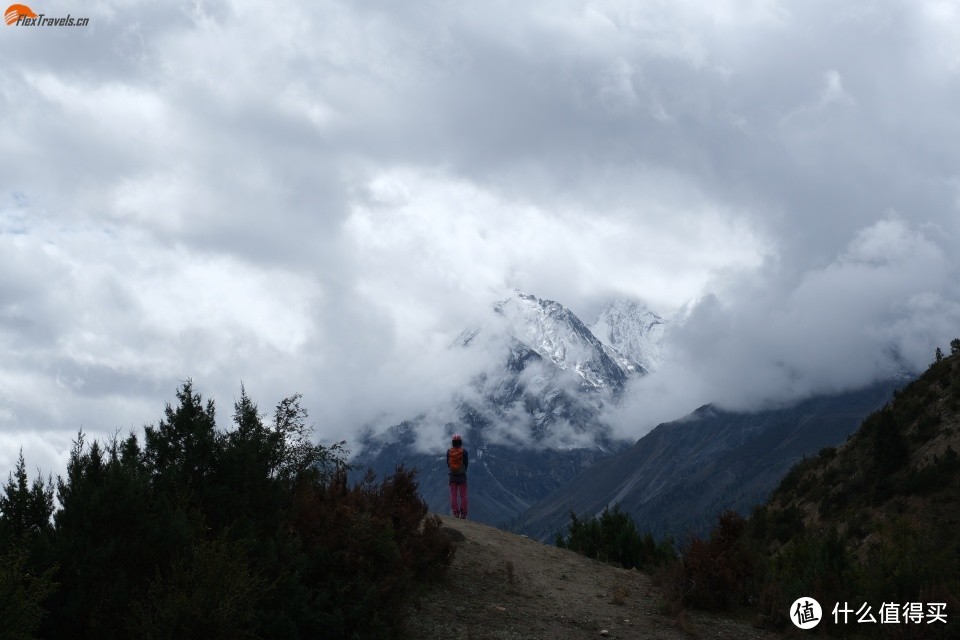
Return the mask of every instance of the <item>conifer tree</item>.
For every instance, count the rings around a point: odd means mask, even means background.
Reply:
[[[155,427],[145,426],[145,454],[147,463],[161,485],[168,489],[179,488],[192,493],[202,490],[205,478],[212,472],[216,456],[217,438],[214,401],[209,399],[204,406],[202,395],[194,391],[192,380],[187,380],[175,393],[179,402],[176,409],[168,403],[165,408],[165,418]]]
[[[11,542],[26,542],[27,538],[48,531],[51,525],[50,519],[54,508],[52,482],[45,482],[41,477],[37,477],[31,485],[29,484],[23,454],[21,449],[15,471],[11,473],[0,497],[0,543],[7,539]]]

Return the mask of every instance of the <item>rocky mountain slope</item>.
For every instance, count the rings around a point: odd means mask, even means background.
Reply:
[[[685,418],[658,426],[633,446],[591,467],[522,514],[515,526],[518,530],[540,539],[549,539],[568,523],[570,510],[589,517],[618,502],[643,528],[659,536],[670,534],[680,541],[688,532],[705,533],[716,521],[717,514],[729,508],[745,513],[765,500],[794,463],[824,447],[842,443],[868,414],[885,404],[898,384],[889,381],[860,391],[810,399],[789,408],[750,413],[732,413],[705,406]]]

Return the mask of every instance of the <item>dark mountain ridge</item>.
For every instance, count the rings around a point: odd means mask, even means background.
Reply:
[[[804,456],[843,442],[866,416],[889,400],[898,383],[889,381],[856,391],[809,399],[787,408],[748,413],[723,411],[708,405],[679,420],[662,424],[627,449],[594,465],[526,511],[514,524],[519,531],[546,541],[568,524],[570,511],[590,517],[617,503],[637,521],[642,530],[649,530],[656,536],[671,535],[679,539],[690,533],[706,533],[723,510],[732,509],[745,513],[764,501],[791,467]]]

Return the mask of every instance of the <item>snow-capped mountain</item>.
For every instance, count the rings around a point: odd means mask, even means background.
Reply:
[[[601,343],[607,347],[619,366],[629,373],[650,372],[659,368],[663,360],[662,344],[666,322],[663,318],[638,301],[618,299],[606,304],[601,310],[597,319],[589,328],[591,332]]]
[[[597,389],[606,389],[616,392],[622,389],[627,373],[612,357],[601,341],[568,309],[555,301],[545,300],[517,291],[512,296],[495,304],[494,309],[508,324],[515,338],[544,358],[548,359],[562,369],[574,372],[582,378],[585,384]]]
[[[643,305],[610,305],[619,312],[605,315],[606,345],[571,311],[559,303],[517,291],[492,306],[490,317],[478,318],[478,326],[463,332],[451,347],[475,354],[479,369],[466,389],[445,401],[444,411],[425,406],[423,414],[365,438],[355,462],[387,474],[401,461],[420,470],[422,494],[432,509],[443,512],[447,499],[443,455],[447,441],[423,442],[421,433],[463,433],[465,445],[471,453],[471,495],[476,497],[473,518],[493,524],[509,521],[581,471],[628,446],[628,442],[616,440],[603,420],[605,406],[617,402],[629,376],[644,375],[649,368],[639,363],[655,362],[659,358],[653,321]],[[651,354],[644,353],[644,339],[650,344]],[[632,318],[631,308],[642,315]]]
[[[718,512],[730,508],[746,511],[761,501],[797,458],[843,441],[865,415],[884,402],[892,388],[889,382],[832,397],[815,397],[791,407],[757,413],[734,414],[707,406],[685,419],[662,424],[636,443],[616,439],[604,420],[607,408],[618,403],[629,380],[657,370],[664,361],[663,339],[668,321],[639,302],[615,299],[604,306],[589,328],[563,304],[517,291],[491,306],[491,311],[450,345],[478,369],[461,391],[401,423],[372,432],[362,441],[355,462],[382,475],[392,473],[399,462],[418,469],[421,494],[433,512],[448,513],[449,498],[444,453],[452,433],[461,433],[470,456],[470,518],[490,524],[505,525],[545,540],[567,523],[571,508],[579,514],[595,515],[605,507],[618,503],[648,530],[678,535],[710,525]]]

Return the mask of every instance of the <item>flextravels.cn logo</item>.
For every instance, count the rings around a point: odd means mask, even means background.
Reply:
[[[22,4],[14,4],[9,6],[5,12],[5,21],[7,25],[12,25],[18,22],[22,18],[36,18],[40,17],[27,6]]]
[[[810,629],[818,625],[822,617],[822,609],[819,603],[815,599],[808,597],[801,597],[791,605],[789,613],[791,620],[795,626],[801,629]]]
[[[22,4],[11,4],[4,13],[4,20],[8,26],[25,27],[81,27],[89,25],[89,18],[83,17],[75,17],[69,14],[64,17],[50,17],[42,13],[37,15],[29,6]]]

